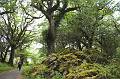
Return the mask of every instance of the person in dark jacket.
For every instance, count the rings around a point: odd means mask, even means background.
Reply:
[[[18,63],[18,70],[20,71],[22,67],[22,62],[20,60]]]

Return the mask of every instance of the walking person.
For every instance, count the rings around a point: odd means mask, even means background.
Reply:
[[[17,67],[19,71],[21,70],[22,66],[22,62],[20,60],[18,63],[18,67]]]

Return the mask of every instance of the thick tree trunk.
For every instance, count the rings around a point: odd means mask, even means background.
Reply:
[[[55,38],[56,34],[55,29],[55,23],[53,19],[52,18],[49,22],[50,24],[47,34],[47,38],[46,43],[47,41],[47,46],[48,54],[50,54],[54,52],[55,50],[55,44],[54,46],[55,42]]]
[[[5,62],[7,55],[7,51],[8,53],[9,46],[8,46],[5,51],[5,54],[3,59],[2,62]]]
[[[3,52],[1,52],[0,56],[0,60],[2,63],[3,57]]]
[[[52,53],[54,53],[55,49],[54,45],[54,41],[52,41],[48,40],[47,43],[47,45],[48,55]]]
[[[8,63],[12,66],[13,66],[14,57],[15,53],[15,47],[13,46],[11,46],[11,51],[9,61]]]
[[[52,16],[54,15],[52,14],[50,15],[49,16],[49,21],[48,19],[49,23],[48,31],[46,37],[47,35],[46,44],[47,42],[47,47],[48,55],[55,52],[55,42],[56,36],[55,38],[56,34],[56,27],[54,18]]]

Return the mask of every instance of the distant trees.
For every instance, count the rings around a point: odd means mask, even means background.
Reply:
[[[1,27],[0,31],[1,31],[0,37],[1,35],[1,40],[0,40],[2,49],[1,54],[1,61],[3,61],[4,63],[7,54],[9,53],[7,52],[11,52],[8,54],[10,55],[8,63],[11,65],[13,65],[13,61],[15,56],[15,50],[19,48],[21,48],[26,44],[30,42],[32,38],[31,36],[32,34],[31,35],[31,30],[28,30],[28,28],[31,24],[33,21],[33,19],[27,19],[27,16],[21,14],[21,15],[20,17],[18,13],[17,15],[17,9],[16,7],[16,10],[13,12],[9,14],[7,14],[1,15],[1,22],[0,29]],[[4,9],[4,7],[2,8],[6,11],[8,9]],[[15,5],[13,8],[18,6]],[[13,5],[12,2],[11,5]],[[15,2],[14,4],[16,4]]]

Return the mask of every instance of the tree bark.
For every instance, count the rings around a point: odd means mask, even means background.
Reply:
[[[2,63],[3,57],[3,52],[1,52],[0,56],[0,60]]]
[[[55,44],[54,46],[55,42],[55,38],[56,34],[55,29],[55,22],[53,18],[52,19],[52,15],[49,17],[51,17],[49,21],[49,26],[47,34],[47,41],[46,39],[47,46],[48,54],[50,54],[54,52],[55,52]]]
[[[8,63],[12,66],[13,66],[14,57],[15,53],[15,47],[13,46],[11,46],[11,51],[9,61]]]
[[[2,62],[5,62],[7,56],[7,52],[6,52],[2,60]]]
[[[8,46],[5,51],[5,54],[3,59],[2,62],[5,62],[8,52],[9,46]]]

